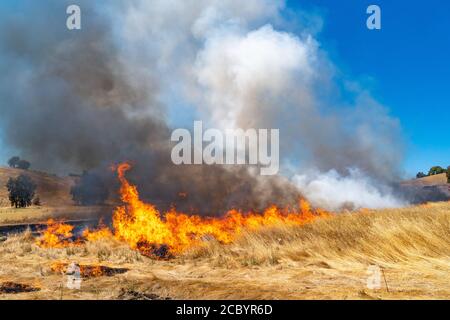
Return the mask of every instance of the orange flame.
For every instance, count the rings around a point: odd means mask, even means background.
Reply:
[[[45,248],[60,248],[65,247],[72,243],[72,238],[73,236],[72,231],[74,227],[71,225],[66,224],[54,221],[52,218],[47,221],[47,227],[42,236],[38,241],[38,245]]]
[[[213,237],[223,243],[230,243],[246,229],[253,230],[267,226],[273,226],[278,224],[291,225],[302,225],[312,221],[318,217],[330,216],[323,210],[312,210],[308,202],[301,200],[299,211],[282,210],[274,206],[270,206],[262,214],[252,213],[243,214],[236,210],[230,210],[223,218],[206,218],[195,215],[191,216],[171,210],[162,217],[160,213],[153,205],[142,202],[139,198],[139,194],[136,186],[130,184],[125,177],[125,172],[132,168],[128,163],[123,163],[117,167],[118,176],[122,186],[120,191],[122,200],[126,205],[117,208],[114,213],[113,222],[116,237],[121,240],[126,241],[132,248],[141,249],[144,244],[161,245],[167,245],[172,253],[180,253],[193,246],[200,244],[205,237]]]
[[[173,209],[163,215],[158,211],[154,205],[145,203],[140,200],[137,188],[126,179],[125,174],[132,166],[127,163],[123,163],[116,168],[121,185],[120,194],[124,205],[117,207],[113,214],[113,224],[114,234],[106,226],[94,231],[87,229],[82,233],[85,241],[95,241],[114,236],[118,240],[126,242],[132,248],[138,250],[143,254],[155,256],[168,256],[181,253],[190,248],[201,244],[206,239],[213,237],[218,241],[225,244],[231,243],[245,230],[255,230],[260,228],[281,225],[302,225],[311,222],[320,217],[328,217],[332,214],[320,209],[312,209],[307,201],[301,199],[298,210],[281,209],[273,205],[269,207],[261,214],[252,212],[244,213],[237,210],[230,210],[224,217],[218,218],[203,217],[196,215],[189,215],[178,212]],[[42,247],[61,247],[71,244],[69,240],[72,236],[72,226],[59,223],[49,220],[48,227],[39,242]]]

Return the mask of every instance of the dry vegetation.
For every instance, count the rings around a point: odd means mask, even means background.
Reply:
[[[447,184],[447,178],[446,173],[441,173],[443,174],[440,174],[428,176],[421,178],[410,180],[403,182],[404,185],[428,186],[439,185],[443,185]]]
[[[277,227],[243,235],[238,241],[230,245],[222,245],[212,241],[181,256],[168,261],[157,261],[142,256],[125,245],[112,239],[64,249],[43,249],[36,246],[33,237],[28,233],[12,237],[0,244],[0,253],[2,260],[0,267],[0,282],[27,285],[40,290],[16,294],[0,294],[1,299],[151,299],[159,298],[188,299],[411,299],[450,299],[450,203],[435,203],[411,208],[342,214],[333,218],[323,219],[302,227]],[[51,267],[55,262],[76,262],[82,264],[100,264],[104,266],[130,269],[125,273],[83,280],[81,290],[70,290],[65,287],[66,276],[52,272]],[[382,288],[375,290],[366,288],[367,267],[375,263],[383,269],[388,289],[383,279]]]

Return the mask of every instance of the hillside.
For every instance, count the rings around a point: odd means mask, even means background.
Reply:
[[[408,184],[420,186],[428,186],[443,185],[447,183],[447,178],[446,173],[441,173],[443,174],[439,174],[425,177],[417,179],[413,179],[405,182],[405,184]]]
[[[12,168],[0,167],[0,225],[22,223],[28,223],[41,222],[49,218],[73,219],[86,218],[90,218],[96,215],[112,212],[109,208],[99,207],[85,207],[75,206],[70,194],[70,188],[74,183],[74,179],[70,177],[60,177],[51,174],[29,170],[27,171]],[[16,177],[21,174],[27,174],[37,185],[37,190],[36,194],[39,196],[42,205],[38,207],[34,206],[28,208],[20,209],[11,208],[8,198],[8,192],[6,186],[7,181],[11,177]]]
[[[73,204],[70,194],[70,189],[74,182],[72,178],[67,177],[63,178],[50,174],[29,170],[28,171],[17,169],[2,167],[0,167],[0,207],[9,207],[8,194],[6,187],[7,182],[10,177],[16,177],[21,174],[27,174],[37,185],[37,194],[40,198],[43,206],[48,206],[52,207]]]

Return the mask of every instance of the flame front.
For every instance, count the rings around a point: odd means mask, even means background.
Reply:
[[[144,245],[167,245],[173,254],[180,253],[193,246],[201,244],[206,237],[213,237],[221,243],[230,243],[245,230],[254,230],[262,227],[280,224],[289,225],[300,225],[310,222],[319,217],[330,216],[327,212],[320,210],[313,211],[305,200],[300,200],[300,209],[296,211],[286,209],[282,210],[272,205],[261,214],[251,213],[243,214],[236,210],[231,210],[223,218],[208,218],[195,215],[189,215],[177,212],[173,209],[162,216],[155,206],[141,202],[136,186],[130,184],[124,175],[131,167],[127,162],[118,166],[117,170],[119,179],[121,183],[121,198],[125,205],[117,208],[114,213],[113,224],[115,235],[118,239],[125,241],[133,248],[142,250]]]
[[[301,225],[311,222],[320,217],[328,217],[331,213],[318,209],[312,210],[309,203],[302,199],[298,210],[285,208],[281,209],[275,206],[270,206],[261,214],[252,212],[244,213],[237,210],[230,210],[224,217],[218,218],[203,217],[196,215],[189,215],[178,212],[174,209],[162,215],[154,205],[145,203],[140,200],[137,188],[126,179],[125,174],[132,167],[127,163],[122,163],[117,168],[118,177],[121,183],[120,195],[124,205],[115,208],[113,215],[113,232],[104,227],[96,231],[84,230],[83,235],[84,241],[94,241],[113,236],[118,240],[126,242],[134,249],[139,250],[142,254],[161,256],[173,255],[179,254],[194,246],[200,245],[207,239],[215,238],[219,242],[226,244],[233,242],[245,230],[256,230],[260,228],[281,225]],[[40,241],[41,246],[48,247],[60,247],[68,244],[67,239],[72,236],[71,232],[73,227],[63,224],[58,224],[52,221]]]

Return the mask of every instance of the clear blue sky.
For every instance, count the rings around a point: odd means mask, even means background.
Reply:
[[[352,79],[361,79],[376,99],[389,108],[391,114],[400,120],[407,142],[407,155],[404,169],[410,175],[436,164],[444,166],[450,165],[450,15],[450,0],[418,0],[414,1],[390,0],[288,0],[288,7],[294,10],[300,8],[315,12],[321,16],[324,22],[323,29],[317,36],[322,46],[329,54],[333,62]],[[365,11],[369,4],[378,4],[382,10],[382,31],[369,31],[365,26],[366,16]],[[0,2],[0,10],[12,10],[17,4],[24,5],[28,1],[4,0]],[[0,161],[3,162],[14,151],[5,149],[0,137]]]

